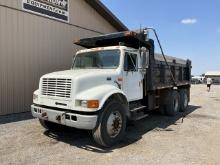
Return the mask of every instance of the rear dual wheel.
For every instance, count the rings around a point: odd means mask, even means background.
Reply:
[[[167,100],[166,100],[164,113],[167,115],[171,116],[175,116],[178,112],[183,112],[187,109],[189,101],[188,93],[186,89],[182,89],[178,92],[177,90],[173,90],[168,93]]]
[[[166,114],[170,116],[174,116],[179,112],[180,106],[180,97],[179,93],[175,90],[173,90],[169,92],[165,106],[165,114]]]
[[[184,90],[180,90],[179,95],[180,93],[180,112],[182,112],[186,111],[186,110],[188,106],[189,100],[188,93],[186,89],[182,89]]]

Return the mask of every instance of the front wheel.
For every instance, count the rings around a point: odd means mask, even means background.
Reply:
[[[126,116],[126,109],[121,104],[116,101],[110,101],[104,108],[99,119],[97,126],[93,131],[93,137],[96,143],[97,143],[105,147],[110,147],[118,143],[123,139],[125,132],[127,119]]]

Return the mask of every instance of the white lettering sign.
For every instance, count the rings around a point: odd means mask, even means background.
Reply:
[[[55,19],[67,22],[69,22],[69,0],[23,0],[22,4],[23,8],[23,10],[37,14],[38,14],[49,17]]]

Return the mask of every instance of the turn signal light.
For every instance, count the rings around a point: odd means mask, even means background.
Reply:
[[[99,101],[97,100],[88,100],[87,103],[87,108],[98,108],[99,106]]]
[[[128,31],[123,34],[127,37],[133,37],[137,35],[138,34],[132,31]]]
[[[118,80],[119,81],[123,81],[123,78],[119,77]]]

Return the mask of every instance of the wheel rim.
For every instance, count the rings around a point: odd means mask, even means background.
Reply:
[[[184,108],[186,108],[188,104],[188,99],[187,94],[184,94]]]
[[[175,99],[174,100],[174,111],[177,112],[178,110],[179,103],[177,98]]]
[[[107,131],[108,135],[112,138],[116,137],[120,132],[122,127],[122,118],[121,114],[117,111],[116,112],[112,112],[109,116],[108,120],[107,121]]]

